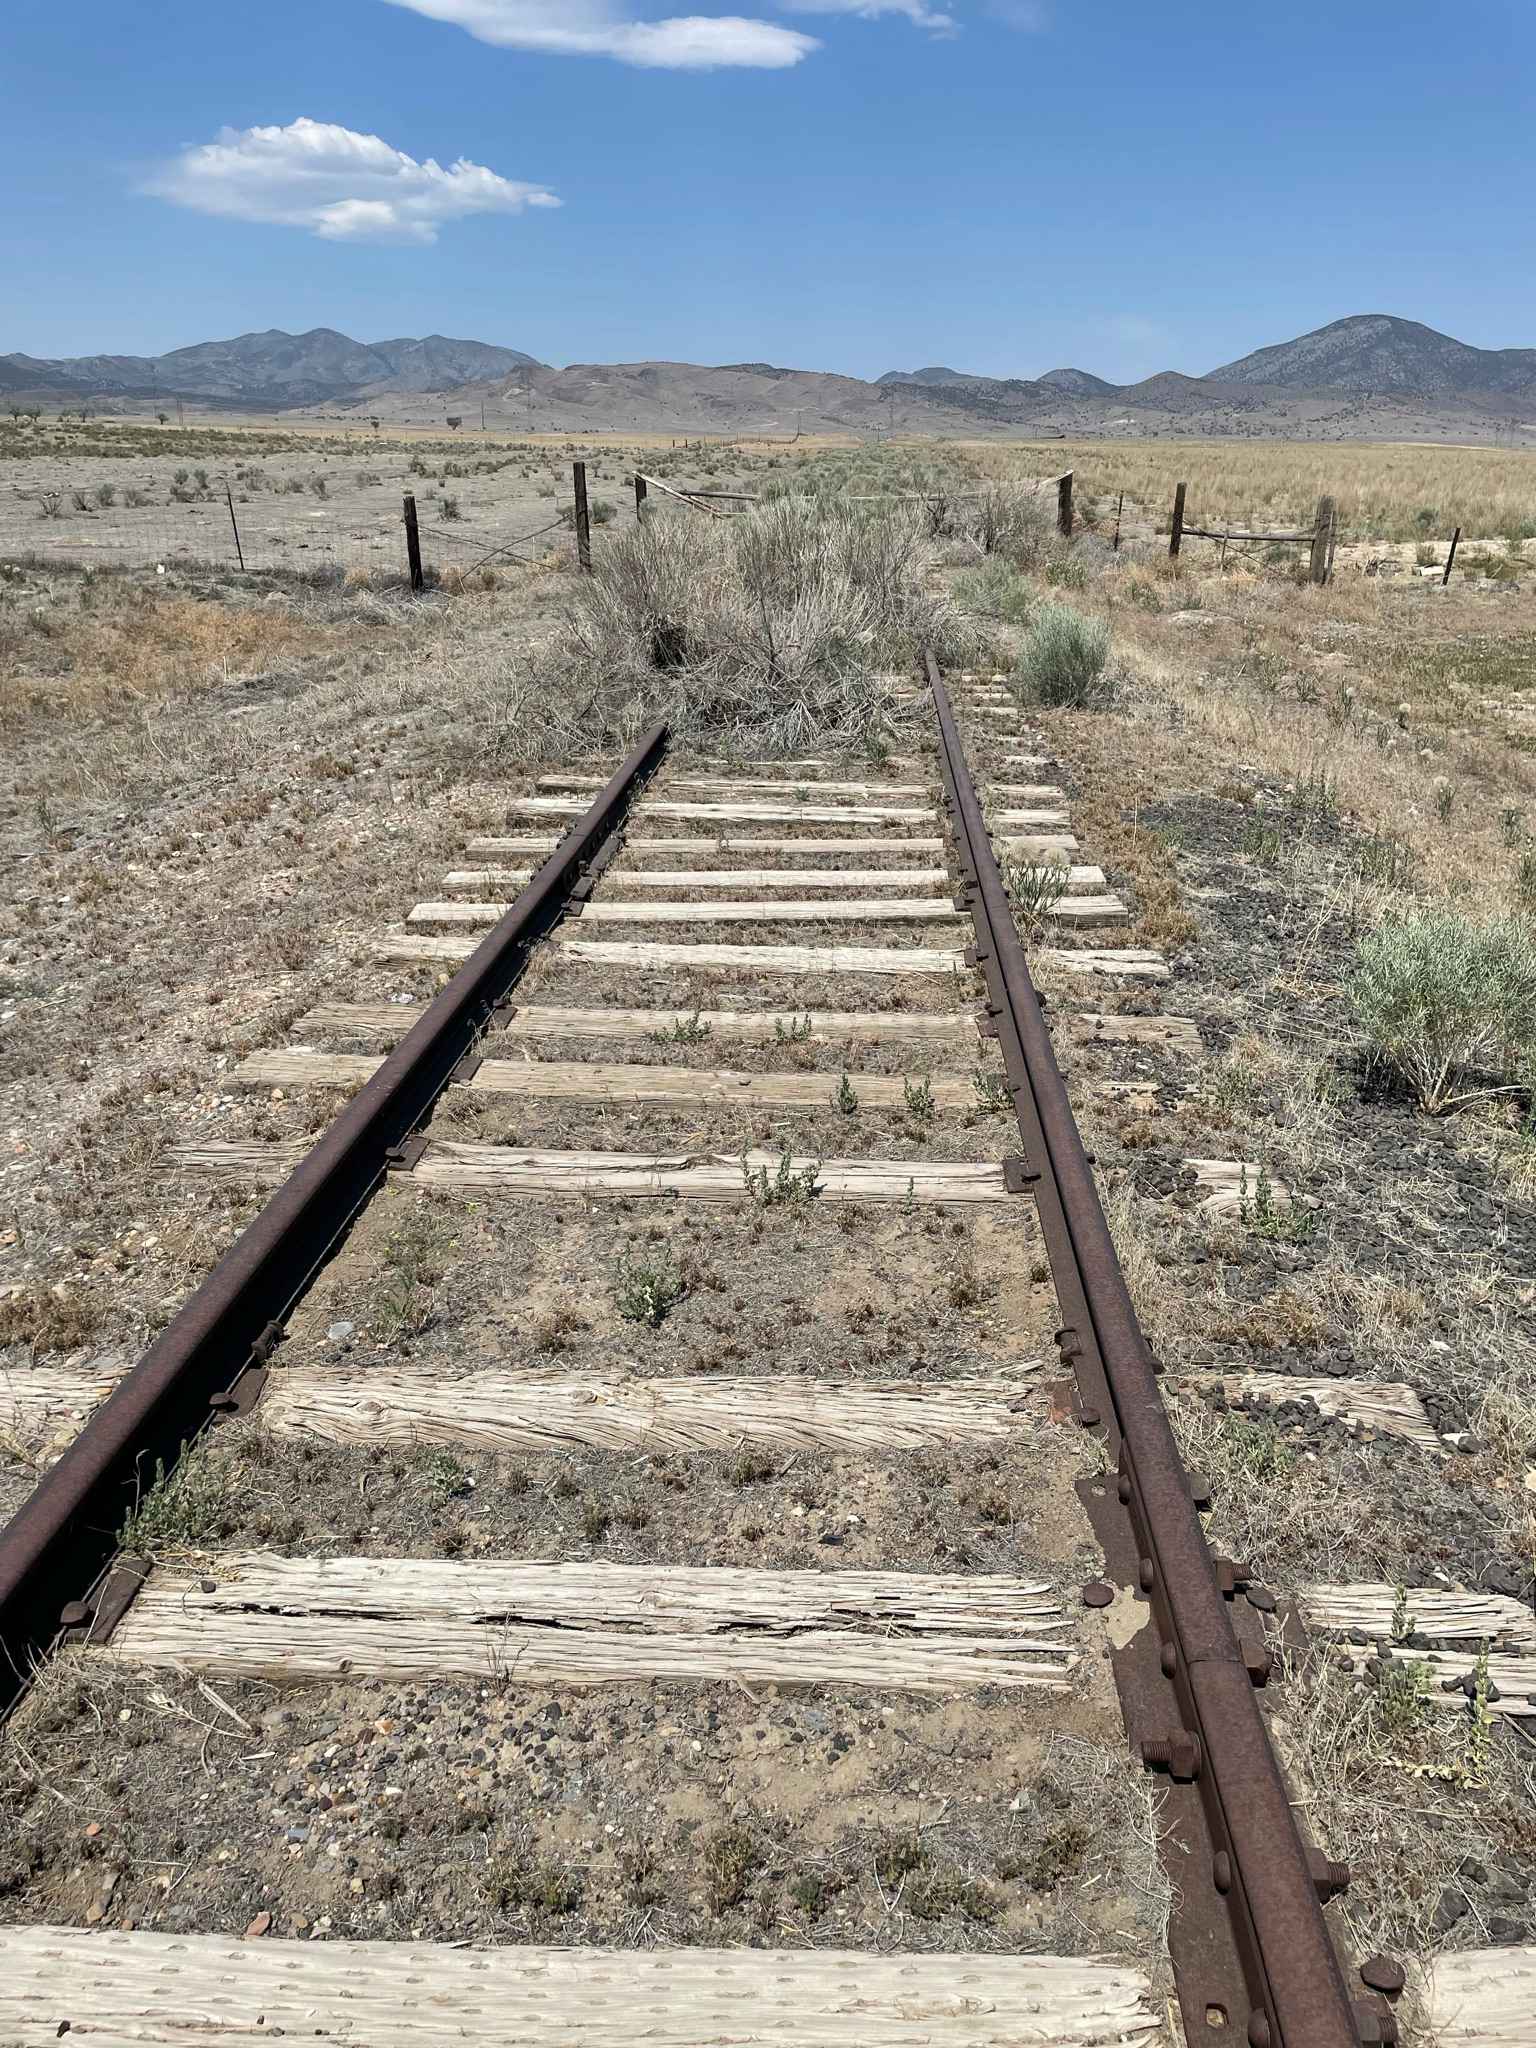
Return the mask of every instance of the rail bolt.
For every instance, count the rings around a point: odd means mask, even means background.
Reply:
[[[1263,1688],[1273,1673],[1273,1655],[1266,1645],[1245,1643],[1242,1647],[1244,1663],[1250,1678],[1256,1687]]]
[[[1270,2048],[1273,2037],[1269,2016],[1261,2009],[1257,2009],[1250,2016],[1247,2029],[1247,2038],[1251,2048]]]
[[[1141,1556],[1138,1565],[1138,1577],[1140,1586],[1143,1591],[1149,1591],[1155,1583],[1156,1573],[1153,1560],[1147,1556]]]
[[[1364,2048],[1393,2048],[1399,2039],[1399,2032],[1395,2018],[1390,2012],[1373,2005],[1367,2000],[1353,2001],[1352,2009],[1357,2035]]]
[[[1176,1674],[1178,1667],[1178,1654],[1174,1644],[1168,1643],[1162,1646],[1159,1653],[1160,1668],[1164,1676],[1171,1679]]]
[[[1406,1974],[1401,1962],[1378,1953],[1361,1964],[1359,1973],[1362,1981],[1368,1988],[1393,1998],[1403,1991],[1406,1983]]]
[[[1231,1890],[1233,1878],[1231,1859],[1226,1851],[1218,1851],[1213,1859],[1212,1872],[1212,1880],[1216,1890],[1224,1896]]]
[[[1212,1561],[1222,1596],[1229,1598],[1248,1584],[1248,1572],[1232,1559],[1218,1555]]]
[[[1325,1905],[1348,1888],[1351,1874],[1348,1865],[1331,1859],[1320,1849],[1314,1846],[1308,1850],[1308,1865],[1311,1878],[1319,1903]]]
[[[1171,1736],[1144,1741],[1140,1745],[1141,1759],[1147,1769],[1164,1769],[1175,1782],[1191,1783],[1199,1776],[1203,1761],[1203,1749],[1198,1737],[1188,1730],[1178,1730]]]

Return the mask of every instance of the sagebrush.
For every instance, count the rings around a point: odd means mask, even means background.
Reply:
[[[930,644],[942,661],[964,662],[979,650],[975,630],[935,579],[933,545],[907,507],[876,511],[801,498],[779,498],[734,519],[704,519],[693,513],[658,513],[607,543],[571,600],[568,617],[533,665],[508,712],[504,741],[521,758],[565,756],[623,742],[663,717],[680,738],[706,738],[744,754],[782,756],[815,747],[844,752],[884,752],[907,717],[896,694]]]
[[[1475,921],[1451,910],[1429,910],[1386,922],[1362,943],[1351,989],[1355,1012],[1371,1052],[1405,1081],[1425,1109],[1435,1114],[1520,1081],[1528,1085],[1536,1071],[1536,936],[1524,918]]]

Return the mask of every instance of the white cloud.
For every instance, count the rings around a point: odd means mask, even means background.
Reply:
[[[202,213],[252,222],[297,227],[329,240],[432,244],[442,223],[481,213],[517,213],[528,207],[554,207],[561,202],[543,187],[506,178],[463,158],[445,168],[430,158],[419,161],[374,136],[302,117],[287,125],[222,130],[214,142],[187,147],[155,173],[142,189]]]
[[[726,67],[788,68],[820,46],[812,36],[768,22],[736,16],[688,16],[646,22],[634,20],[620,0],[389,0],[392,4],[462,28],[486,43],[549,54],[609,56],[642,68],[705,69]]]
[[[786,10],[799,13],[842,14],[871,19],[886,15],[897,15],[909,20],[916,26],[946,32],[955,30],[958,25],[950,14],[934,11],[921,0],[780,0]]]

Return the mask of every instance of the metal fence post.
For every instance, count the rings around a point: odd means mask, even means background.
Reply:
[[[1113,541],[1113,549],[1118,553],[1121,543],[1121,523],[1123,510],[1124,494],[1122,490],[1118,495],[1115,527]]]
[[[1180,555],[1184,526],[1184,519],[1187,484],[1180,481],[1176,486],[1176,490],[1173,511],[1169,553],[1171,558],[1176,558]]]
[[[404,521],[410,585],[414,591],[420,591],[424,585],[424,579],[420,547],[416,502],[413,494],[407,493],[404,497]]]
[[[581,571],[590,575],[592,566],[591,555],[590,519],[586,479],[585,463],[577,460],[573,464],[574,514],[578,564]]]
[[[1449,551],[1447,561],[1442,579],[1442,587],[1448,586],[1462,530],[1459,525],[1455,530]]]

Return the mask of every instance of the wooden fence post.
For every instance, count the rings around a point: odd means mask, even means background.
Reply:
[[[1121,521],[1123,509],[1124,493],[1123,491],[1118,495],[1115,527],[1113,541],[1113,550],[1118,552],[1121,544]]]
[[[1332,496],[1325,495],[1318,500],[1311,546],[1310,579],[1316,586],[1327,583],[1332,558],[1335,515],[1335,501]]]
[[[414,591],[420,591],[424,586],[416,503],[413,493],[404,496],[404,521],[410,585]]]
[[[229,482],[226,477],[226,498],[230,516],[239,565],[242,572],[245,568],[242,545]]]
[[[1058,530],[1063,536],[1070,537],[1073,531],[1073,472],[1069,471],[1058,479]]]
[[[585,462],[578,461],[573,464],[574,498],[574,515],[578,565],[582,572],[591,574],[591,549],[590,518],[587,491]]]
[[[634,491],[637,522],[641,517],[643,507],[647,497],[647,484],[644,476],[636,472],[634,479]]]
[[[1177,558],[1180,554],[1184,527],[1184,519],[1187,484],[1180,481],[1176,486],[1172,520],[1169,554],[1171,558]]]
[[[1462,530],[1459,525],[1455,530],[1450,547],[1447,561],[1442,579],[1442,587],[1448,586]]]

